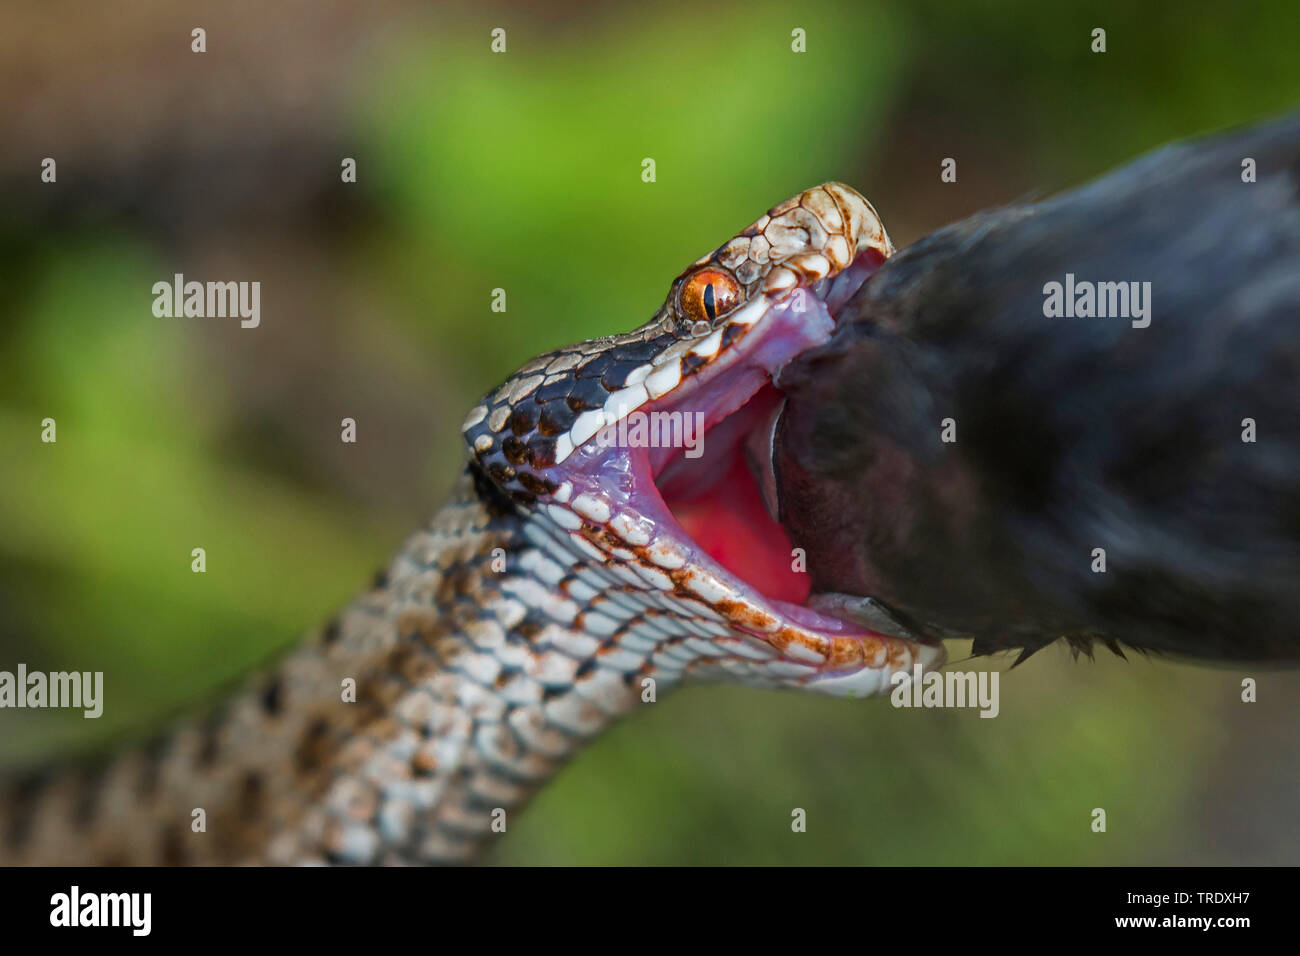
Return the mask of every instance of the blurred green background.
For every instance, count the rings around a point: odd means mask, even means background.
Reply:
[[[727,3],[642,6],[497,4],[174,3],[146,0],[126,6],[51,3],[0,13],[0,99],[6,110],[0,197],[0,667],[104,669],[109,703],[98,722],[49,711],[0,714],[0,764],[22,764],[140,734],[286,645],[357,593],[409,530],[431,514],[459,468],[458,424],[472,402],[528,357],[565,342],[638,325],[656,309],[676,272],[788,195],[827,178],[843,179],[873,199],[899,245],[983,207],[1065,188],[1169,140],[1266,117],[1300,105],[1300,5],[963,3]],[[668,697],[605,735],[519,819],[493,860],[511,863],[1300,863],[1298,680],[1260,672],[1260,703],[1239,703],[1241,674],[1142,659],[1078,661],[1054,647],[1002,676],[1002,714],[895,711],[884,701],[833,701],[723,687],[694,687]],[[245,331],[235,320],[154,318],[151,285],[174,275],[262,282],[262,326]],[[358,444],[338,441],[343,416],[358,420]],[[208,574],[190,573],[190,550],[207,548]],[[342,157],[357,159],[358,183],[340,183]],[[39,442],[43,418],[58,420],[58,444]],[[1108,833],[1090,832],[1091,808],[1108,810]],[[791,808],[808,811],[808,833],[790,832]],[[507,29],[507,53],[488,51],[493,27]],[[192,27],[206,28],[208,52],[190,53]],[[939,182],[942,158],[957,159],[958,182]],[[1091,29],[1107,29],[1107,53],[1090,53]],[[56,185],[38,179],[45,156],[58,160]],[[508,312],[489,311],[495,287],[507,289]],[[791,52],[792,29],[806,30],[807,53]],[[657,182],[641,182],[642,158],[656,160]]]

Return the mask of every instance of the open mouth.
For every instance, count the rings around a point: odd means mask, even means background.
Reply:
[[[893,673],[910,665],[896,640],[853,621],[809,607],[810,584],[799,553],[778,521],[771,472],[771,437],[784,398],[772,381],[787,362],[830,337],[838,310],[885,259],[878,252],[866,249],[839,275],[748,307],[765,313],[726,353],[668,393],[618,417],[549,473],[584,521],[580,533],[608,556],[636,567],[637,558],[650,561],[642,574],[658,587],[710,606],[733,626],[778,652],[769,666],[780,679],[834,695],[863,696],[885,690]],[[912,646],[924,663],[934,664],[942,649]]]
[[[694,383],[694,388],[643,410],[648,415],[661,414],[658,432],[651,417],[645,421],[650,439],[671,439],[648,449],[647,461],[637,462],[633,468],[648,468],[655,488],[681,531],[702,551],[763,598],[782,606],[786,614],[804,616],[810,581],[779,519],[771,460],[772,435],[783,404],[783,394],[772,383],[780,369],[799,354],[829,338],[839,309],[884,260],[875,250],[865,250],[844,272],[813,287],[767,306],[769,313],[752,334],[753,341],[740,342],[728,366],[711,368]],[[678,420],[672,416],[679,415],[682,439],[692,427],[697,433],[694,447],[672,440]]]
[[[597,593],[599,577],[615,601],[634,593],[638,615],[668,615],[696,637],[690,653],[668,663],[696,676],[740,679],[751,684],[804,687],[839,696],[865,696],[888,690],[895,674],[941,663],[944,650],[882,632],[812,596],[802,558],[777,520],[770,440],[784,399],[773,381],[787,362],[831,337],[837,313],[893,249],[866,201],[851,193],[857,203],[838,217],[842,235],[811,238],[808,229],[792,229],[805,244],[762,273],[732,249],[782,234],[765,226],[798,204],[786,203],[679,278],[659,318],[638,332],[556,352],[530,363],[470,415],[465,434],[483,469],[529,511],[544,518],[525,529],[540,547],[582,560],[583,592]],[[694,295],[693,310],[681,302]]]

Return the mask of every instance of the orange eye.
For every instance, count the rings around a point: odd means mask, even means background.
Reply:
[[[727,314],[739,305],[741,300],[741,286],[731,275],[716,269],[706,268],[697,272],[684,282],[679,291],[678,302],[680,315],[688,322],[704,322],[711,323],[720,316]]]

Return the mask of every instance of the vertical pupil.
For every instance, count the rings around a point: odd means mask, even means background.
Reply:
[[[703,302],[706,312],[711,320],[716,318],[716,312],[714,287],[712,282],[705,287],[703,293]]]

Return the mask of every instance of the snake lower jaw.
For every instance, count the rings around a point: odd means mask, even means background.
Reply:
[[[906,654],[891,662],[887,668],[872,668],[866,667],[844,673],[830,673],[812,680],[804,685],[806,689],[828,696],[857,698],[889,693],[895,687],[913,680],[921,674],[940,667],[946,662],[947,652],[943,645],[915,644],[908,642],[909,663]]]

